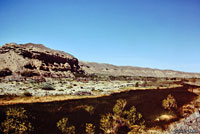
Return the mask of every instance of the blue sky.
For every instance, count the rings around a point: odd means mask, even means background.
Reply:
[[[3,45],[10,42],[21,43],[39,43],[51,48],[64,51],[69,53],[81,60],[115,64],[118,65],[127,65],[165,69],[170,69],[191,72],[200,72],[200,0],[0,0],[0,44]]]

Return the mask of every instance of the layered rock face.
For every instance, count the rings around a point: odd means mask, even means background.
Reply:
[[[26,44],[20,44],[11,43],[3,45],[0,49],[0,71],[2,71],[2,76],[8,75],[21,76],[25,76],[30,77],[35,76],[42,77],[40,76],[49,77],[73,77],[74,74],[77,73],[83,74],[84,73],[80,68],[79,64],[78,59],[71,55],[67,53],[60,51],[50,49],[40,44],[34,44],[30,43]]]

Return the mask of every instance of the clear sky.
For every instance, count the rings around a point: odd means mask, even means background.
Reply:
[[[61,50],[69,53],[81,60],[115,64],[118,65],[129,65],[143,67],[147,67],[163,69],[170,69],[191,72],[200,72],[200,0],[0,0],[0,46],[10,42],[21,43],[39,43],[51,48]]]

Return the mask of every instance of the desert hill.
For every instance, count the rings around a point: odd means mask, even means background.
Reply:
[[[0,47],[0,64],[1,76],[11,75],[17,77],[23,76],[32,77],[42,77],[40,76],[49,77],[72,77],[74,72],[79,73],[83,73],[83,72],[80,68],[78,61],[78,59],[71,55],[67,53],[60,51],[50,49],[40,44],[34,44],[30,43],[26,44],[21,44],[9,43]]]
[[[93,73],[105,75],[120,76],[135,76],[152,77],[174,77],[191,78],[193,77],[200,78],[200,74],[198,73],[190,73],[178,71],[170,70],[165,70],[146,68],[130,66],[117,66],[110,64],[99,63],[91,62],[80,61],[79,63],[83,70],[87,73],[91,74]]]
[[[55,50],[48,48],[41,44],[31,44],[33,43],[23,44],[9,43],[0,47],[0,77],[8,76],[13,78],[28,77],[39,77],[37,78],[46,77],[74,77],[76,73],[81,75],[86,74],[109,75],[114,76],[133,76],[156,77],[195,77],[200,78],[200,73],[189,73],[177,71],[169,70],[164,70],[145,68],[136,67],[128,66],[117,66],[109,64],[103,64],[99,63],[89,62],[80,61],[72,55],[62,51]]]

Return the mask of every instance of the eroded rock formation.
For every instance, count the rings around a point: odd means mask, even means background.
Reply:
[[[3,45],[0,49],[0,64],[1,62],[0,70],[4,71],[3,73],[2,76],[5,76],[13,74],[14,76],[19,75],[29,77],[37,76],[38,77],[44,76],[45,77],[73,77],[75,73],[82,74],[85,72],[80,68],[79,64],[78,59],[71,55],[67,53],[60,51],[50,49],[40,44],[34,44],[30,43],[26,44],[20,44],[10,43]],[[11,72],[4,72],[5,69],[9,70]]]

